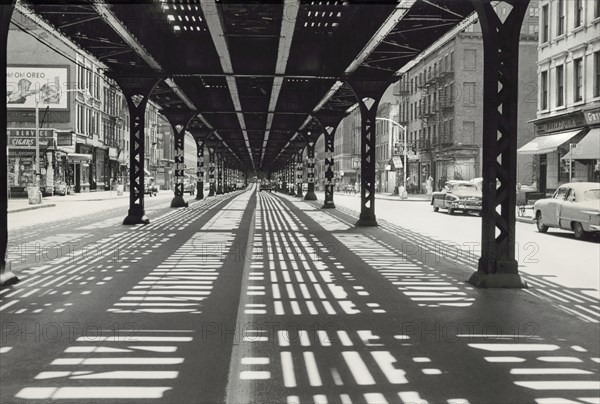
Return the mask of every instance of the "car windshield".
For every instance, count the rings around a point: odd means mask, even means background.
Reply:
[[[462,191],[466,190],[470,191],[474,191],[478,189],[476,185],[472,184],[457,184],[452,187],[453,192],[454,191]]]
[[[592,189],[584,192],[584,200],[600,200],[600,189]]]

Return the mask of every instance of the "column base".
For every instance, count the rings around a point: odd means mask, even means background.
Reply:
[[[303,198],[304,195],[300,192],[295,194],[297,195],[296,196],[300,198]]]
[[[321,208],[324,209],[335,209],[335,204],[332,202],[325,202]]]
[[[200,200],[204,199],[204,195],[198,194],[197,194],[195,199],[198,200]]]
[[[216,195],[222,195],[223,193],[223,191],[221,190],[217,190]]]
[[[305,194],[304,199],[304,200],[309,201],[316,201],[317,199],[316,193],[309,191]]]
[[[7,287],[18,283],[20,280],[11,270],[11,264],[10,262],[6,262],[5,266],[1,268],[0,269],[0,288]]]
[[[371,227],[378,226],[375,215],[373,214],[365,214],[361,213],[360,216],[359,220],[355,223],[355,226],[360,227],[365,227],[369,226]]]
[[[175,195],[171,202],[171,207],[173,208],[188,207],[188,202],[185,201],[183,197],[184,196]]]
[[[527,284],[518,273],[502,273],[488,274],[482,271],[478,271],[473,273],[468,282],[474,286],[480,288],[528,288]]]
[[[124,219],[123,224],[126,225],[147,224],[151,223],[150,222],[148,218],[145,214],[131,214],[131,213]]]

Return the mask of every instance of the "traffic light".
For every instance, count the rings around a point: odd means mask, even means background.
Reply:
[[[400,155],[401,149],[400,143],[396,142],[395,144],[394,142],[394,149],[393,154],[396,155]]]

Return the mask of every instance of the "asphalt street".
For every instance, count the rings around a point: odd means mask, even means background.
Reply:
[[[478,218],[435,214],[425,202],[377,201],[379,228],[355,228],[357,199],[336,195],[337,210],[320,210],[321,202],[304,202],[297,197],[251,189],[191,202],[189,208],[169,209],[170,195],[146,200],[151,224],[128,227],[120,224],[127,211],[126,203],[81,208],[73,217],[11,227],[10,236],[13,269],[23,281],[0,292],[1,347],[0,352],[0,403],[412,403],[478,404],[487,403],[599,403],[600,329],[597,272],[598,242],[582,242],[550,234],[535,236],[532,229],[517,227],[518,235],[539,244],[539,262],[522,262],[530,290],[481,290],[464,283],[474,269]],[[559,250],[581,254],[562,274]]]

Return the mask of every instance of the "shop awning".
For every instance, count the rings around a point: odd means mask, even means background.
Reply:
[[[574,131],[564,132],[556,134],[537,137],[517,150],[518,153],[523,154],[546,154],[555,151],[558,147],[571,139],[582,131],[582,129]]]
[[[575,147],[562,158],[564,160],[572,159],[573,160],[583,160],[600,159],[600,128],[595,128],[590,131]]]
[[[92,155],[90,154],[74,153],[70,153],[66,156],[68,160],[74,162],[91,161],[92,159]]]

